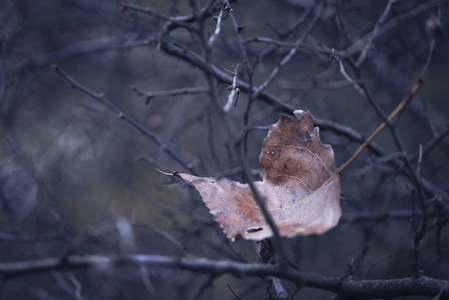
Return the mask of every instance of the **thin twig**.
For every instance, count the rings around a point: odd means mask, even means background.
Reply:
[[[72,284],[74,285],[75,289],[75,295],[77,300],[81,300],[85,299],[82,297],[82,286],[80,282],[78,280],[72,273],[68,273],[67,276]]]
[[[345,52],[334,51],[330,48],[324,45],[325,44],[320,44],[320,46],[316,45],[313,45],[298,41],[294,43],[281,41],[266,37],[253,37],[243,42],[246,44],[253,42],[267,43],[283,47],[293,48],[298,47],[299,50],[301,48],[313,51],[319,53],[327,55],[335,54],[339,55],[343,55],[344,53]]]
[[[228,288],[235,297],[240,300],[246,300],[234,292],[230,285],[228,283],[227,286]]]
[[[340,72],[347,81],[353,86],[356,91],[360,93],[363,98],[368,99],[368,95],[367,94],[362,87],[351,78],[347,73],[344,67],[342,59],[341,59],[337,56],[334,54],[333,53],[330,57],[335,60],[338,64],[339,66]]]
[[[208,288],[212,286],[215,279],[215,277],[214,275],[210,275],[201,285],[198,289],[197,293],[192,297],[192,300],[199,300],[207,288]]]
[[[409,93],[398,105],[387,118],[390,123],[406,106],[413,98],[421,88],[425,81],[421,78],[419,78],[412,87]],[[377,128],[365,141],[346,162],[337,169],[337,173],[342,173],[358,156],[375,137],[386,127],[386,122],[382,122]]]
[[[158,228],[155,228],[155,231],[163,236],[174,245],[178,248],[180,254],[182,255],[185,249],[184,248],[182,244],[178,241],[170,234],[166,231]]]
[[[170,142],[166,141],[161,137],[152,132],[141,125],[121,111],[121,110],[106,98],[103,93],[96,93],[84,86],[79,83],[62,69],[59,65],[52,65],[53,69],[59,74],[75,88],[81,91],[89,96],[94,99],[102,103],[115,113],[118,119],[123,120],[134,128],[139,132],[144,135],[150,138],[157,144],[161,147],[161,149],[185,168],[194,174],[195,171],[192,166],[192,165],[186,162],[174,151],[173,147]]]
[[[432,140],[430,140],[427,144],[423,146],[422,155],[423,156],[424,156],[429,152],[445,138],[448,136],[449,136],[449,125],[445,130],[439,133],[435,136],[434,136]],[[417,160],[420,154],[419,151],[414,154],[410,156],[411,161],[412,160]]]
[[[189,28],[189,30],[194,31],[194,29],[187,24],[187,22],[191,22],[194,18],[195,20],[195,15],[193,14],[185,16],[181,16],[173,17],[160,12],[148,6],[141,6],[136,4],[123,2],[122,4],[123,8],[122,10],[123,12],[128,9],[147,14],[157,18],[165,21],[169,21],[180,25],[184,27]]]
[[[424,78],[425,74],[427,71],[430,64],[431,58],[432,58],[432,54],[434,50],[435,42],[435,38],[432,38],[430,43],[429,50],[429,55],[427,57],[426,62],[420,75],[421,78]]]
[[[254,97],[257,97],[263,90],[267,88],[270,83],[272,82],[283,66],[289,62],[292,57],[296,54],[300,47],[300,45],[304,40],[310,32],[316,25],[320,20],[319,16],[316,16],[303,32],[299,38],[296,42],[294,47],[290,49],[290,50],[287,55],[284,56],[284,57],[276,66],[272,71],[265,81],[260,85],[259,85],[257,90],[254,94]]]
[[[157,97],[176,96],[180,96],[190,94],[195,94],[208,93],[209,89],[206,87],[188,87],[184,88],[176,89],[161,91],[145,91],[141,89],[134,85],[135,86],[131,86],[131,89],[136,92],[136,94],[141,96],[145,96],[146,100],[146,104],[148,104],[148,101],[152,98]]]
[[[239,26],[233,14],[229,14],[239,48],[242,62],[244,67],[245,72],[248,77],[248,84],[249,86],[247,94],[248,94],[248,98],[243,119],[245,124],[247,124],[249,119],[249,114],[254,100],[252,92],[253,88],[253,78],[254,66],[252,66],[249,60],[247,51],[243,39],[242,32],[244,28],[243,26]],[[257,63],[257,59],[254,64],[255,66]],[[228,6],[230,1],[227,0]],[[239,91],[240,93],[240,88]]]
[[[0,109],[2,105],[6,94],[7,86],[7,75],[6,54],[6,49],[7,41],[5,36],[2,41],[1,39],[0,42],[0,63],[1,67],[0,74]]]
[[[423,148],[421,144],[419,146],[419,150],[417,169],[417,176],[420,177],[421,175],[421,168],[423,153]]]
[[[419,253],[421,242],[427,232],[428,222],[428,212],[426,200],[423,189],[422,178],[420,173],[422,154],[422,148],[420,144],[420,148],[418,162],[418,169],[415,174],[414,171],[409,160],[405,159],[405,163],[406,163],[409,170],[416,181],[416,186],[418,194],[418,198],[420,202],[422,216],[420,219],[420,225],[414,236],[413,251],[413,260],[412,264],[413,268],[413,276],[415,279],[423,276],[422,272],[420,268],[419,259]],[[429,53],[422,71],[421,76],[423,76],[426,72],[433,54],[435,40],[434,37],[431,41],[430,46]],[[420,77],[421,79],[424,77]]]
[[[252,69],[244,43],[242,35],[242,32],[243,28],[239,26],[234,16],[234,14],[229,14],[234,30],[239,48],[242,61],[244,68],[248,76],[251,76]]]
[[[267,279],[271,284],[276,296],[276,299],[281,300],[287,300],[291,299],[286,291],[280,280],[276,277],[272,276],[268,276]]]
[[[140,267],[140,274],[141,280],[145,287],[147,291],[147,292],[151,294],[155,292],[155,288],[150,279],[150,276],[148,270],[148,266],[142,264]]]
[[[382,14],[378,20],[373,30],[372,30],[370,38],[367,41],[358,59],[355,63],[355,66],[358,67],[362,64],[369,50],[374,39],[375,39],[380,26],[383,24],[390,10],[393,3],[397,1],[398,0],[389,0]]]
[[[434,0],[419,4],[412,8],[408,11],[393,18],[386,22],[378,28],[377,35],[372,39],[376,39],[408,20],[420,16],[423,12],[431,9],[443,3],[449,2],[449,0]],[[343,59],[350,57],[355,54],[362,50],[365,45],[365,41],[369,39],[372,35],[371,31],[363,37],[359,39],[350,46],[344,50],[344,55],[339,56]]]
[[[119,50],[151,45],[156,45],[157,41],[157,37],[156,35],[139,38],[136,34],[128,34],[104,38],[88,40],[71,44],[67,46],[48,53],[40,54],[31,57],[23,62],[13,67],[10,72],[14,75],[20,74],[31,68],[38,68],[47,67],[53,64],[58,64],[73,57],[95,53],[99,53],[108,51]]]

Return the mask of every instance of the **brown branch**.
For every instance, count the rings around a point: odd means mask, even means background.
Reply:
[[[410,92],[398,105],[392,112],[387,119],[390,123],[404,108],[410,102],[420,89],[424,83],[424,80],[421,78],[419,78],[412,87]],[[382,122],[378,127],[365,141],[345,163],[339,167],[337,171],[339,174],[343,172],[358,156],[375,137],[387,126],[386,122]]]

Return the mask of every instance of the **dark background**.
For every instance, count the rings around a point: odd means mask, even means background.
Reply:
[[[257,245],[250,241],[229,242],[206,209],[196,191],[156,170],[189,172],[152,140],[122,120],[104,104],[74,88],[50,66],[57,64],[80,84],[96,93],[101,93],[127,115],[162,139],[201,176],[225,175],[234,180],[244,181],[233,140],[251,126],[266,126],[276,122],[284,109],[256,97],[249,112],[249,125],[244,122],[249,96],[241,91],[237,104],[226,116],[233,125],[231,137],[226,131],[214,101],[223,107],[229,93],[222,81],[213,80],[218,99],[213,100],[209,93],[191,94],[146,98],[133,90],[157,91],[208,86],[205,74],[196,66],[164,51],[157,40],[166,20],[124,7],[120,1],[79,0],[63,1],[2,0],[0,4],[1,81],[0,102],[0,262],[14,262],[70,254],[119,254],[129,250],[136,253],[177,255],[179,243],[188,255],[222,260],[257,261]],[[352,276],[356,279],[386,279],[412,276],[413,238],[421,218],[413,217],[412,209],[421,210],[415,186],[404,174],[403,156],[407,156],[415,171],[418,167],[417,153],[420,145],[437,142],[421,159],[421,176],[432,183],[434,195],[425,194],[429,211],[428,230],[421,245],[420,262],[425,275],[449,281],[448,197],[449,160],[448,119],[448,1],[407,1],[394,2],[384,23],[393,20],[393,26],[376,38],[366,58],[358,68],[354,64],[361,52],[344,58],[345,70],[352,79],[362,85],[387,116],[408,93],[425,66],[432,37],[436,38],[432,59],[424,76],[425,86],[405,109],[391,130],[385,129],[374,142],[386,152],[378,156],[367,148],[341,177],[343,217],[338,226],[324,235],[283,239],[288,258],[304,271],[333,277]],[[209,287],[208,275],[178,270],[151,269],[146,277],[136,268],[125,267],[112,270],[63,270],[19,276],[0,282],[0,299],[192,299],[201,291],[200,299],[235,299],[226,284],[245,299],[261,299],[267,295],[266,282],[258,278],[237,279],[227,275],[216,278]],[[261,36],[294,43],[316,16],[320,18],[303,42],[342,51],[373,31],[388,1],[247,1],[231,2],[234,18],[243,27],[243,40]],[[266,91],[297,109],[308,110],[317,118],[342,124],[366,137],[384,120],[341,74],[338,64],[325,53],[300,48],[295,56],[282,68]],[[249,41],[246,46],[255,86],[261,85],[291,48]],[[232,70],[242,60],[231,20],[225,12],[221,31],[211,51],[211,64]],[[335,131],[321,128],[321,139],[335,148],[337,166],[345,162],[360,144]],[[187,15],[192,12],[191,1],[132,1],[170,16]],[[257,177],[259,150],[266,131],[255,130],[248,133],[246,158]],[[205,52],[196,34],[178,28],[170,35],[180,45],[202,56]],[[334,293],[304,287],[293,299],[329,299]],[[204,24],[207,35],[214,30],[216,23],[209,17]],[[302,16],[304,21],[287,36],[282,35]],[[238,79],[249,81],[241,65]],[[288,293],[296,289],[292,283],[283,282]],[[401,140],[404,149],[398,149],[394,134]],[[121,233],[130,224],[134,235]],[[206,6],[207,1],[195,1],[199,8]]]

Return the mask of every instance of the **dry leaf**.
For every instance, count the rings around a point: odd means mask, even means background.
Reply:
[[[319,137],[319,129],[313,126],[313,119],[309,112],[295,111],[295,117],[281,115],[279,121],[270,127],[268,134],[264,140],[260,158],[260,163],[263,179],[255,184],[282,236],[291,237],[299,235],[321,234],[336,226],[341,215],[340,200],[340,186],[334,158],[334,153],[331,146],[321,144]],[[187,174],[178,174],[182,179],[193,185],[201,195],[211,213],[227,235],[233,241],[240,238],[256,240],[270,238],[273,234],[248,185],[233,181],[226,178],[212,178],[198,177]]]

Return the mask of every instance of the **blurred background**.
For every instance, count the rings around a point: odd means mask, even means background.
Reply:
[[[156,170],[190,172],[203,176],[225,176],[234,180],[243,180],[234,142],[248,130],[246,157],[257,180],[260,148],[267,131],[252,128],[274,124],[286,109],[259,98],[249,99],[247,93],[241,91],[236,105],[225,115],[233,126],[229,134],[222,121],[223,108],[230,92],[222,81],[213,79],[216,100],[210,96],[206,73],[181,57],[166,53],[159,43],[160,33],[168,17],[185,16],[208,5],[209,1],[147,1],[51,0],[44,1],[2,0],[0,4],[0,262],[13,262],[75,254],[111,255],[125,253],[177,255],[182,251],[195,256],[216,259],[256,262],[258,254],[257,245],[250,241],[229,242],[202,202],[198,193],[175,178],[164,175]],[[448,198],[449,186],[448,91],[448,1],[300,1],[248,0],[231,2],[233,16],[240,27],[252,71],[250,79],[244,68],[237,37],[228,12],[224,14],[221,31],[210,50],[210,64],[233,72],[240,63],[238,79],[260,86],[281,62],[297,40],[314,47],[301,47],[276,75],[265,91],[296,109],[309,110],[315,118],[342,125],[363,140],[383,121],[373,105],[344,77],[338,64],[322,49],[334,49],[337,54],[349,54],[343,60],[345,71],[387,116],[407,94],[424,69],[434,39],[432,58],[424,75],[425,85],[390,129],[386,129],[374,140],[381,153],[368,149],[341,175],[343,218],[338,226],[324,235],[283,239],[289,260],[302,270],[328,276],[361,279],[386,279],[412,276],[413,237],[421,218],[413,218],[414,210],[420,210],[416,187],[404,174],[405,156],[435,192],[425,194],[429,212],[428,231],[421,246],[420,261],[425,275],[449,280]],[[123,268],[111,270],[81,270],[55,271],[16,277],[0,283],[0,299],[236,299],[226,285],[246,300],[267,297],[266,282],[259,278],[236,279],[228,275],[210,279],[208,275],[176,270]],[[334,148],[337,166],[345,162],[361,143],[329,127],[321,129],[321,140]],[[205,50],[196,31],[179,28],[169,35],[178,45],[203,57]],[[329,299],[334,293],[304,287],[294,295],[293,299]],[[378,35],[366,49],[366,57],[359,62],[361,50],[349,53],[350,46],[373,33],[376,26]],[[209,35],[214,31],[219,10],[213,9],[200,28],[199,21],[190,24]],[[76,88],[54,69],[55,64],[98,98],[92,97]],[[131,125],[102,101],[102,96],[138,125]],[[125,3],[151,7],[156,14],[127,8]],[[200,90],[173,96],[173,90],[187,88]],[[286,43],[256,42],[257,36]],[[426,150],[419,165],[418,158],[420,144]],[[285,289],[290,293],[297,287],[284,281]],[[172,149],[178,159],[164,152],[164,147]],[[162,91],[167,94],[149,96],[144,93]],[[142,134],[135,128],[146,128],[148,134]]]

